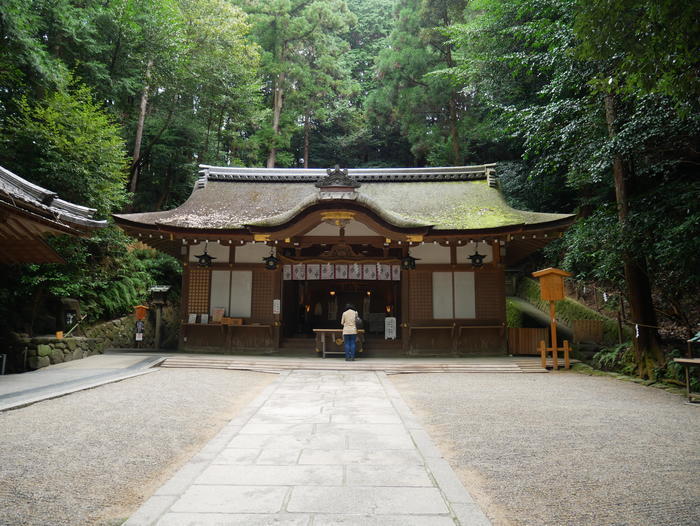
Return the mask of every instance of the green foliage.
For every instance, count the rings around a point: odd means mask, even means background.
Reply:
[[[506,321],[507,327],[514,328],[524,327],[524,317],[522,312],[511,299],[507,298],[506,301]]]
[[[131,240],[118,228],[110,226],[88,239],[79,239],[63,236],[51,238],[49,243],[64,259],[66,264],[26,265],[13,281],[5,282],[0,289],[20,303],[21,299],[41,296],[45,299],[67,297],[79,299],[84,313],[88,315],[89,320],[106,319],[123,315],[131,311],[133,306],[146,301],[149,287],[158,284],[169,284],[179,291],[181,265],[171,257],[149,249],[130,249]]]
[[[2,133],[2,149],[0,155],[1,162],[23,176],[29,175],[34,183],[60,192],[61,198],[96,208],[99,216],[104,217],[126,202],[125,181],[125,152],[119,129],[95,101],[88,86],[75,85],[70,90],[54,92],[41,103],[31,104],[25,97],[18,102],[18,113],[10,117]]]
[[[598,0],[594,2],[580,0],[576,2],[577,12],[574,28],[580,40],[579,54],[585,58],[590,58],[606,63],[606,68],[597,79],[602,87],[611,84],[629,93],[644,92],[672,96],[683,105],[689,96],[700,96],[700,82],[697,69],[697,54],[700,47],[700,29],[697,3],[691,0]]]
[[[264,76],[264,89],[268,107],[272,109],[267,126],[259,131],[258,144],[266,148],[268,155],[268,163],[290,166],[298,163],[299,159],[290,148],[293,135],[301,130],[303,121],[307,126],[315,124],[314,119],[323,119],[326,112],[332,110],[338,97],[342,98],[353,92],[355,88],[349,77],[349,64],[345,56],[349,46],[342,37],[355,22],[355,17],[349,10],[344,0],[252,0],[238,2],[250,16],[253,24],[253,36],[262,48],[262,69]]]
[[[615,346],[603,349],[593,356],[592,361],[594,367],[607,371],[615,371],[627,375],[636,375],[636,368],[633,350],[630,343],[624,343]]]

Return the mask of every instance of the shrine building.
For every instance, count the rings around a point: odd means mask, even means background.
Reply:
[[[530,212],[509,208],[500,193],[495,163],[489,165],[435,168],[349,169],[273,169],[204,166],[190,197],[181,206],[169,211],[115,215],[116,224],[140,241],[179,258],[184,264],[181,310],[180,350],[227,353],[292,350],[314,352],[313,329],[337,328],[345,303],[353,303],[364,321],[364,348],[369,356],[383,353],[469,355],[506,353],[505,271],[559,236],[573,222],[574,215]]]

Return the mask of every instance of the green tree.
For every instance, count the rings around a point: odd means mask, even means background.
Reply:
[[[608,62],[601,79],[606,82],[612,79],[617,87],[625,93],[634,94],[638,92],[659,94],[669,96],[684,104],[692,97],[700,96],[700,77],[698,70],[698,51],[700,47],[700,11],[696,2],[689,0],[601,0],[593,2],[578,1],[574,29],[580,40],[579,49],[582,57]]]
[[[641,376],[654,377],[663,360],[658,347],[654,298],[665,297],[667,289],[677,291],[682,298],[692,296],[665,279],[670,274],[692,290],[698,290],[693,277],[682,278],[688,259],[668,260],[669,246],[645,218],[653,217],[676,235],[689,236],[700,216],[695,200],[689,200],[683,212],[673,213],[666,204],[657,201],[662,192],[696,188],[691,175],[696,156],[692,146],[698,136],[698,107],[687,98],[679,104],[684,111],[678,111],[678,95],[674,104],[655,90],[644,92],[616,88],[624,83],[613,75],[623,60],[591,56],[573,28],[580,12],[574,3],[524,0],[476,0],[470,4],[465,23],[450,29],[461,57],[451,74],[488,101],[503,133],[518,136],[526,171],[533,180],[549,181],[548,188],[556,189],[557,181],[576,191],[581,221],[564,239],[565,264],[583,276],[591,276],[617,289],[626,289],[631,309],[631,321],[638,325],[637,360]],[[617,52],[617,58],[633,52],[622,47]],[[675,300],[678,306],[688,300]]]
[[[96,208],[98,216],[104,218],[127,202],[125,187],[125,151],[119,128],[95,100],[89,87],[74,83],[70,89],[56,91],[42,102],[32,104],[26,98],[18,101],[19,112],[9,118],[2,135],[1,162],[21,174],[30,176],[33,182],[60,192],[62,198]]]
[[[289,165],[295,162],[288,150],[292,134],[303,120],[305,112],[298,106],[287,104],[288,99],[293,99],[300,83],[304,83],[310,97],[318,96],[319,92],[329,99],[336,86],[337,69],[335,63],[344,51],[344,47],[334,34],[345,32],[355,21],[344,0],[241,0],[240,5],[252,16],[255,39],[263,48],[263,70],[265,74],[265,90],[271,112],[269,128],[263,131],[261,140],[267,147],[267,167],[274,167],[277,163]],[[311,69],[320,66],[320,71]],[[313,102],[307,98],[306,103]]]
[[[449,77],[433,73],[456,66],[453,45],[443,29],[462,20],[462,14],[467,2],[459,0],[402,0],[397,3],[397,22],[386,47],[379,55],[377,62],[379,75],[381,80],[379,86],[370,96],[368,108],[379,122],[396,122],[411,145],[411,149],[418,163],[441,164],[462,164],[467,156],[472,157],[475,153],[464,149],[467,138],[466,131],[473,122],[472,97]]]

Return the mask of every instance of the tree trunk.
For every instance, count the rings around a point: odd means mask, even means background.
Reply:
[[[655,374],[654,369],[664,364],[658,335],[656,315],[654,309],[651,288],[643,257],[626,250],[622,254],[624,271],[630,307],[630,315],[636,327],[635,349],[639,376],[654,379]],[[628,166],[620,155],[615,154],[613,158],[613,174],[618,214],[622,235],[626,237],[631,235],[630,228],[628,222],[629,206],[628,185],[630,173]],[[617,134],[616,123],[616,100],[614,94],[607,94],[605,98],[606,121],[610,138],[614,138]]]
[[[139,116],[137,124],[134,146],[131,178],[129,190],[134,194],[137,186],[141,149],[141,145],[147,107],[151,70],[154,61],[149,60],[146,67],[145,78],[145,85],[142,94],[140,104]]]
[[[458,166],[462,164],[460,143],[459,142],[459,136],[457,126],[457,106],[456,95],[453,90],[450,95],[449,104],[449,121],[452,156],[452,161],[453,165]]]
[[[172,167],[168,166],[166,170],[166,176],[165,183],[157,201],[156,205],[155,210],[162,210],[163,205],[169,197],[172,185],[173,173]]]
[[[267,161],[267,168],[274,168],[276,160],[276,149],[277,139],[280,134],[280,121],[283,104],[283,87],[285,79],[285,73],[281,72],[278,76],[275,86],[273,97],[273,119],[272,128],[273,134]]]
[[[304,118],[304,151],[303,155],[304,159],[304,168],[309,168],[309,127],[310,129],[309,120],[309,116],[307,113]]]

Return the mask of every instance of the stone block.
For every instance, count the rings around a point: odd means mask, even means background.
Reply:
[[[74,339],[67,339],[65,343],[67,344],[67,348],[71,351],[74,351],[78,346],[78,342]]]
[[[37,356],[28,358],[28,365],[30,369],[34,370],[42,368],[50,365],[49,357],[45,356]]]
[[[391,515],[404,514],[409,515],[448,514],[449,511],[437,488],[396,487],[329,487],[295,486],[286,509],[291,512],[328,513],[382,515]]]
[[[60,349],[54,349],[52,353],[50,355],[50,363],[55,364],[62,363],[64,362],[63,355],[63,351]]]
[[[29,348],[27,351],[27,356],[30,357],[34,357],[38,356],[38,352],[36,348]]]
[[[62,349],[60,350],[66,349],[66,344],[62,342],[58,342],[58,343],[53,344],[54,349]]]
[[[80,349],[75,349],[77,350],[73,351],[72,358],[74,360],[82,359],[83,357],[83,351]]]
[[[64,354],[63,359],[65,362],[72,361],[73,359],[73,354],[71,351],[67,350]]]
[[[50,345],[46,344],[41,344],[37,345],[37,350],[38,356],[43,357],[48,357],[53,351],[52,347]]]
[[[281,510],[287,491],[287,487],[281,486],[226,486],[216,485],[206,486],[192,485],[175,503],[171,508],[172,512],[186,513],[190,512],[205,513],[275,513]]]

